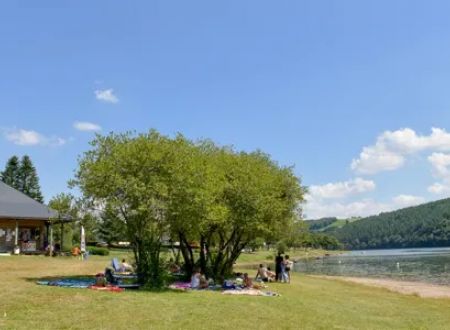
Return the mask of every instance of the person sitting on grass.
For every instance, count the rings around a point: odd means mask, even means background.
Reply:
[[[133,271],[133,267],[129,264],[126,261],[126,259],[122,259],[122,262],[120,268],[120,272],[131,272]]]
[[[257,280],[259,279],[264,282],[268,282],[269,280],[269,278],[267,272],[267,268],[262,264],[260,264],[256,275],[255,278],[255,280]]]
[[[169,272],[173,274],[179,273],[181,269],[179,265],[175,262],[173,258],[172,257],[169,261]]]
[[[271,269],[269,266],[267,269],[267,274],[270,282],[272,282],[276,280],[276,276],[275,272],[271,271]]]
[[[201,272],[199,268],[195,268],[194,272],[191,277],[191,289],[203,289],[208,288],[208,282],[206,279],[206,278]]]
[[[248,273],[244,273],[243,282],[243,283],[242,287],[246,289],[250,289],[253,288],[253,283],[251,279],[248,275]]]

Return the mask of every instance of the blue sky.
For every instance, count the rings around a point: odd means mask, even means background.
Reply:
[[[366,215],[446,197],[450,191],[450,87],[450,3],[446,1],[276,1],[215,1],[78,1],[74,2],[46,1],[32,2],[18,1],[0,4],[0,114],[0,166],[12,155],[30,154],[37,167],[46,201],[58,192],[68,191],[67,184],[77,166],[77,156],[87,149],[95,130],[100,132],[157,129],[166,135],[181,132],[191,138],[208,137],[221,144],[233,144],[237,149],[250,150],[259,148],[269,153],[283,165],[295,165],[296,172],[311,189],[305,211],[308,217]]]

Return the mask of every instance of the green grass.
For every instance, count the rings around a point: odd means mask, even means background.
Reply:
[[[428,329],[448,329],[450,322],[450,300],[428,299],[391,293],[385,290],[337,281],[314,278],[295,274],[291,285],[283,284],[270,284],[270,290],[282,293],[281,297],[260,297],[226,296],[216,292],[191,292],[183,293],[171,292],[153,293],[144,291],[117,293],[99,292],[86,289],[74,289],[39,286],[34,283],[35,279],[48,276],[66,276],[94,274],[104,269],[112,257],[92,257],[85,262],[68,257],[53,258],[30,256],[0,257],[0,329],[217,329]],[[244,255],[241,259],[245,262],[255,262],[256,256]],[[125,256],[122,252],[118,257]]]

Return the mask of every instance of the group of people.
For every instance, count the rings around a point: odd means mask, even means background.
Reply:
[[[256,280],[260,280],[264,282],[273,282],[271,281],[279,282],[290,283],[290,272],[293,267],[294,262],[290,260],[290,256],[286,255],[284,257],[280,254],[278,254],[275,259],[275,273],[271,271],[270,267],[266,267],[262,264],[260,264],[255,278]]]

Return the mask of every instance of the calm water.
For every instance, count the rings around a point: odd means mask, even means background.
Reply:
[[[388,278],[399,280],[420,281],[438,284],[450,285],[450,248],[415,248],[411,249],[374,250],[360,251],[353,251],[341,255],[297,262],[293,270],[304,273],[324,275],[341,276]]]

